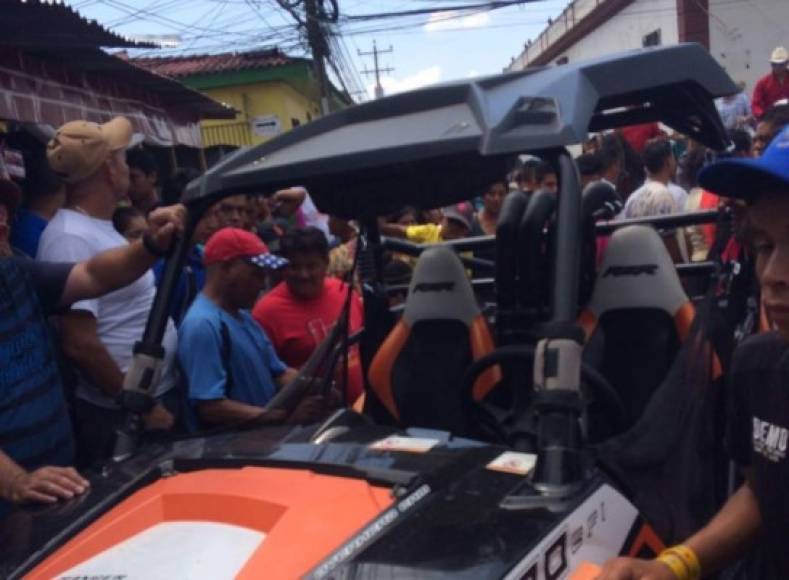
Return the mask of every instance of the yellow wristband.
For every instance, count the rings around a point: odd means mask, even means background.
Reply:
[[[665,550],[658,556],[657,560],[660,561],[670,568],[678,580],[698,580],[701,576],[701,569],[699,559],[692,549],[684,545],[677,545]]]
[[[680,556],[672,552],[664,551],[655,559],[667,566],[673,573],[677,580],[693,580],[693,578],[690,574],[690,571]]]
[[[698,557],[694,551],[686,545],[681,544],[672,547],[670,550],[681,558],[688,568],[692,578],[696,579],[701,577],[701,566]]]

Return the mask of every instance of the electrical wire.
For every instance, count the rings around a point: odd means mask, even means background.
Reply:
[[[260,0],[208,0],[207,4],[233,7],[224,20],[219,17],[208,26],[204,24],[205,13],[195,21],[188,23],[171,18],[166,12],[195,4],[193,0],[161,0],[141,6],[134,6],[123,0],[88,0],[121,12],[121,18],[114,21],[124,24],[143,21],[161,25],[181,36],[181,45],[178,47],[146,51],[145,55],[165,52],[171,54],[187,53],[193,49],[204,51],[220,50],[230,45],[237,49],[275,43],[281,48],[297,49],[307,53],[304,27],[306,20],[296,9],[303,5],[303,0],[268,0],[269,6],[278,8],[280,17],[286,7],[298,16],[298,21],[275,26],[265,17]],[[505,5],[513,5],[537,0],[508,0],[504,2],[474,3],[454,0],[451,6],[446,6],[438,0],[432,0],[429,8],[419,8],[420,13],[394,18],[394,12],[373,13],[357,15],[361,20],[351,25],[344,15],[338,15],[343,25],[333,32],[342,37],[353,35],[414,30],[416,33],[424,25],[430,12],[443,11],[455,8],[459,11],[441,20],[467,17],[475,6],[484,6],[478,10],[490,10]],[[262,30],[258,29],[240,28],[239,23],[249,24],[249,12],[254,13],[266,27]],[[372,21],[381,19],[392,20],[392,24],[376,25]],[[350,67],[354,61],[348,59]]]
[[[456,5],[445,7],[432,7],[408,10],[395,12],[347,15],[343,17],[343,21],[364,21],[385,19],[419,15],[428,15],[437,12],[449,12],[479,9],[486,11],[490,11],[522,4],[541,2],[542,0],[495,0],[487,2],[463,5]]]
[[[222,12],[227,6],[227,0],[223,1],[225,2],[218,3],[216,8],[210,21],[209,26],[213,25],[216,21],[219,16]],[[202,17],[197,19],[193,24],[194,25],[200,23],[209,18],[209,14],[211,14],[211,11],[207,11]],[[197,41],[197,39],[192,39],[187,45],[182,48],[185,51],[187,51],[193,47]]]
[[[274,31],[275,28],[268,19],[263,12],[260,6],[253,0],[244,0],[244,3],[252,10],[268,29]],[[277,30],[276,35],[285,39],[286,33]]]
[[[162,12],[171,8],[185,5],[185,0],[171,0],[162,4],[160,0],[155,0],[144,7],[136,10],[130,14],[126,14],[114,20],[108,21],[104,24],[108,27],[118,27],[138,21],[139,17],[149,12],[154,8],[159,12]]]
[[[341,36],[333,34],[330,37],[330,42],[332,46],[330,61],[335,69],[336,66],[338,76],[342,77],[342,84],[349,96],[356,95],[364,95],[365,93],[360,75],[355,67],[347,49]]]
[[[304,0],[176,0],[159,0],[144,3],[128,0],[83,0],[78,6],[98,6],[113,10],[116,15],[110,22],[115,26],[126,26],[142,22],[162,27],[179,35],[181,43],[178,47],[133,50],[134,56],[179,56],[199,51],[203,53],[226,52],[231,46],[235,53],[265,47],[277,48],[286,53],[309,54],[306,31],[310,17],[305,14]],[[390,4],[392,10],[347,13],[348,9],[363,10],[371,4],[366,1],[340,3],[336,0],[314,0],[319,13],[314,16],[325,44],[325,57],[337,84],[351,94],[365,94],[366,83],[361,79],[358,66],[345,43],[359,35],[385,32],[392,34],[419,34],[435,12],[442,13],[441,22],[458,20],[477,14],[525,4],[538,4],[542,0],[496,0],[485,2],[478,0],[414,0]],[[478,29],[520,26],[540,22],[533,19],[527,21],[512,19],[509,23],[474,27]],[[203,7],[192,21],[185,22],[178,13],[198,5]],[[437,32],[459,30],[463,28],[441,27]],[[260,27],[250,27],[252,21],[260,22]]]
[[[134,17],[138,20],[143,20],[143,16],[148,20],[169,28],[177,32],[186,33],[187,31],[209,34],[215,33],[223,31],[221,27],[217,26],[210,28],[203,26],[199,26],[187,23],[183,23],[163,15],[163,14],[142,8],[132,6],[121,0],[99,0],[100,4],[114,8],[126,13],[126,15]]]

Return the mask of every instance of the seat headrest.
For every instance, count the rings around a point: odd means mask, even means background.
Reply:
[[[475,317],[479,315],[480,311],[461,261],[453,251],[445,247],[437,246],[423,251],[414,270],[403,314],[404,321],[410,325],[422,320],[459,320],[470,326]]]
[[[588,309],[598,318],[607,311],[625,309],[650,308],[660,309],[672,316],[688,301],[671,258],[661,238],[653,228],[647,226],[635,225],[616,230],[611,237],[598,273],[593,293]]]
[[[610,182],[602,180],[597,180],[587,185],[582,192],[582,214],[585,218],[606,219],[612,219],[623,210],[624,205],[616,189]]]

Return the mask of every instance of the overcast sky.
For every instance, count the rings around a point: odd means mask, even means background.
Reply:
[[[382,84],[388,94],[440,82],[472,76],[498,73],[519,53],[527,40],[536,37],[546,25],[548,19],[558,16],[568,0],[544,0],[492,11],[468,11],[464,13],[435,12],[421,16],[360,22],[343,21],[339,27],[348,60],[358,72],[365,68],[373,69],[372,57],[358,57],[357,50],[370,51],[375,39],[380,50],[392,47],[393,53],[381,55],[380,66],[396,69],[382,78]],[[114,30],[129,35],[179,34],[182,40],[178,48],[146,52],[150,55],[243,50],[279,45],[291,54],[304,55],[296,34],[289,27],[294,21],[274,0],[66,0],[84,16],[96,20]],[[470,0],[339,0],[340,13],[345,16],[459,5]],[[359,82],[372,94],[373,77],[358,75]]]

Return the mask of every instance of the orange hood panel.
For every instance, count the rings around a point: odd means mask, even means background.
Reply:
[[[262,532],[266,538],[253,552],[236,576],[240,579],[292,579],[302,576],[393,503],[389,488],[371,486],[364,480],[322,475],[304,470],[247,467],[240,469],[210,469],[163,478],[133,494],[65,544],[25,577],[32,580],[51,579],[152,527],[165,522],[194,521],[228,524]],[[173,558],[188,558],[189,554],[173,554]]]

